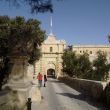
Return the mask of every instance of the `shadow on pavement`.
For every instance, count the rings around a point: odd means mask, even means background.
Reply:
[[[62,82],[56,79],[48,78],[47,80],[48,82],[57,83],[62,83]]]
[[[110,108],[108,107],[106,107],[106,105],[100,102],[98,102],[89,98],[83,94],[76,95],[71,93],[56,93],[56,94],[65,96],[71,98],[77,99],[80,100],[85,101],[89,104],[93,106],[99,108],[96,110],[110,110]]]

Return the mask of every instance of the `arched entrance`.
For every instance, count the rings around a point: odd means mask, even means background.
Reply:
[[[48,62],[47,69],[47,77],[50,77],[55,78],[56,75],[55,71],[56,73],[55,69],[56,67],[54,63],[52,62]]]
[[[55,78],[55,70],[51,68],[47,70],[47,77]]]

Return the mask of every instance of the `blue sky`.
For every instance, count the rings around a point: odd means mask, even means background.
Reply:
[[[46,30],[47,34],[50,33],[50,17],[52,14],[53,20],[53,27],[52,29],[54,34],[58,40],[63,39],[67,42],[68,45],[83,44],[109,44],[108,41],[107,37],[110,33],[110,0],[64,0],[57,2],[55,1],[57,0],[53,0],[54,10],[53,14],[49,13],[50,12],[46,13],[42,14],[43,13],[37,14],[31,14],[28,6],[24,5],[18,8],[12,6],[3,2],[0,2],[0,15],[7,15],[11,17],[19,16],[23,16],[26,18],[31,18],[38,19],[42,23],[41,25],[42,29]]]

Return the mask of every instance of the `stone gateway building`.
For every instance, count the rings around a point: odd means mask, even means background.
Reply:
[[[62,73],[61,68],[62,70],[62,57],[64,50],[66,47],[66,42],[63,40],[57,40],[55,36],[53,34],[49,34],[46,40],[42,43],[41,47],[41,51],[42,55],[40,59],[40,60],[35,63],[35,71],[34,75],[36,78],[36,76],[40,71],[42,74],[51,75],[55,75],[57,77],[61,75]]]
[[[36,77],[39,72],[43,73],[41,74],[51,75],[55,75],[57,77],[61,76],[63,74],[61,70],[62,70],[62,56],[64,52],[64,49],[66,49],[66,42],[63,40],[57,40],[55,36],[53,34],[49,34],[47,38],[42,44],[40,48],[41,48],[41,51],[42,55],[40,59],[38,60],[40,61],[36,61],[33,74],[34,73],[33,77]],[[92,61],[96,58],[96,54],[99,50],[107,53],[107,59],[110,64],[110,45],[73,45],[72,48],[73,51],[77,53],[75,54],[84,54],[82,53],[87,52],[89,54],[90,60],[91,61]]]
[[[37,60],[34,66],[34,68],[31,66],[29,66],[28,70],[27,74],[28,72],[28,77],[32,80],[34,77],[35,79],[37,75],[40,71],[42,74],[51,75],[55,75],[57,77],[61,76],[63,74],[61,70],[62,70],[62,56],[64,52],[64,49],[66,49],[66,42],[63,40],[57,40],[55,36],[53,34],[49,34],[47,38],[42,44],[40,48],[41,48],[41,51],[42,55],[38,62]],[[72,47],[72,51],[73,51],[77,54],[82,54],[86,52],[89,54],[90,61],[92,61],[96,58],[96,54],[99,50],[107,53],[107,59],[110,64],[110,45],[73,45]],[[33,70],[35,71],[32,71]]]

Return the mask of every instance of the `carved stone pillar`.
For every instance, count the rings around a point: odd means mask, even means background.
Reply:
[[[31,88],[31,84],[27,77],[27,72],[28,62],[28,58],[25,56],[14,56],[12,57],[11,57],[10,61],[10,65],[12,65],[11,73],[10,74],[8,83],[7,83],[4,88],[5,90],[7,86],[8,87],[11,89],[9,93],[6,97],[6,103],[5,101],[6,105],[3,106],[5,107],[7,105],[8,109],[9,107],[10,109],[10,110],[14,110],[15,109],[11,109],[11,108],[17,108],[17,110],[26,110],[26,103],[29,96],[29,91]],[[9,102],[13,102],[13,104],[12,104]]]
[[[15,89],[16,88],[21,86],[22,88],[24,85],[24,87],[28,86],[29,82],[27,77],[27,73],[28,61],[27,63],[28,59],[26,56],[14,56],[16,57],[11,57],[11,64],[13,65],[12,68],[9,78],[9,84],[12,84],[9,86],[13,86],[14,87],[15,85]]]

